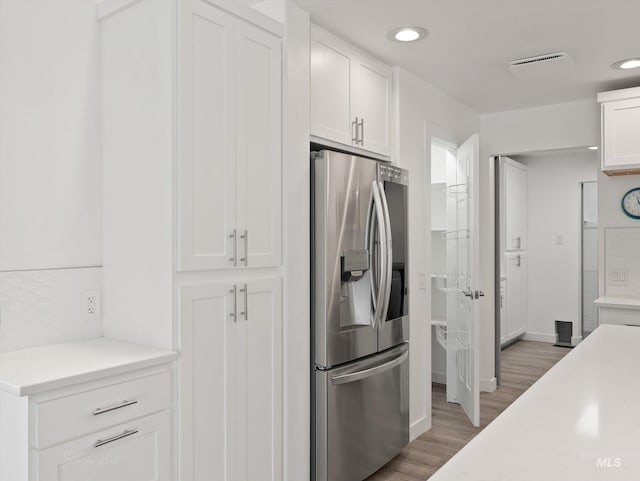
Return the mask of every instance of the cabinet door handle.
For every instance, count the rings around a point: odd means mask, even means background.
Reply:
[[[118,404],[103,408],[97,408],[91,413],[95,416],[99,415],[119,409],[136,404],[137,404],[138,400],[125,400]]]
[[[94,448],[97,448],[103,445],[122,439],[133,435],[138,433],[140,431],[137,429],[133,429],[131,430],[126,430],[120,434],[111,437],[103,440],[99,439],[93,444]]]
[[[243,288],[240,289],[240,292],[244,294],[244,311],[239,314],[243,315],[245,320],[247,321],[249,320],[248,315],[248,285],[244,284]]]
[[[360,129],[360,131],[359,136],[357,135],[359,138],[359,144],[362,145],[363,145],[364,141],[364,119],[361,119],[359,124],[358,125]]]
[[[357,145],[359,141],[358,138],[358,117],[355,117],[355,119],[352,123],[352,142]]]
[[[237,251],[236,253],[237,248],[236,243],[237,245],[237,230],[233,229],[232,233],[228,236],[233,240],[233,254],[229,261],[232,262],[234,267],[237,266]]]
[[[237,322],[237,286],[234,284],[232,289],[230,289],[229,293],[233,294],[232,312],[230,313],[230,317],[232,317],[234,322]]]
[[[241,257],[239,261],[244,262],[244,267],[248,266],[248,231],[246,228],[241,236],[240,234],[240,238],[244,240],[244,257]]]

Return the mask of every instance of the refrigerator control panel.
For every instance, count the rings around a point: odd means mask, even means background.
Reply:
[[[386,165],[379,165],[379,176],[381,181],[389,181],[399,183],[403,185],[408,185],[408,171],[394,166]]]

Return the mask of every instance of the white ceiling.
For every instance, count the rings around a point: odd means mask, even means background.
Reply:
[[[640,85],[640,69],[628,71],[613,70],[609,67],[615,61],[640,55],[640,0],[295,0],[311,13],[312,21],[366,50],[386,63],[403,67],[456,98],[479,113],[486,113],[595,97],[596,92]],[[506,70],[508,60],[566,50],[574,62],[573,72],[532,81],[518,81]],[[430,32],[427,38],[416,43],[406,44],[389,41],[386,36],[391,29],[407,25],[422,26]]]

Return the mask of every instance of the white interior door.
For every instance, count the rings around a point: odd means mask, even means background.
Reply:
[[[479,225],[479,201],[477,179],[479,160],[479,136],[475,134],[458,148],[456,157],[451,157],[447,166],[447,400],[461,405],[474,426],[479,426],[479,319],[478,298],[483,294],[478,290],[479,270],[479,243],[477,226]]]

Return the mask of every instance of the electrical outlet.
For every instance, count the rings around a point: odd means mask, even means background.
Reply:
[[[98,290],[91,290],[82,292],[82,321],[96,321],[100,320],[101,310],[101,292]]]

